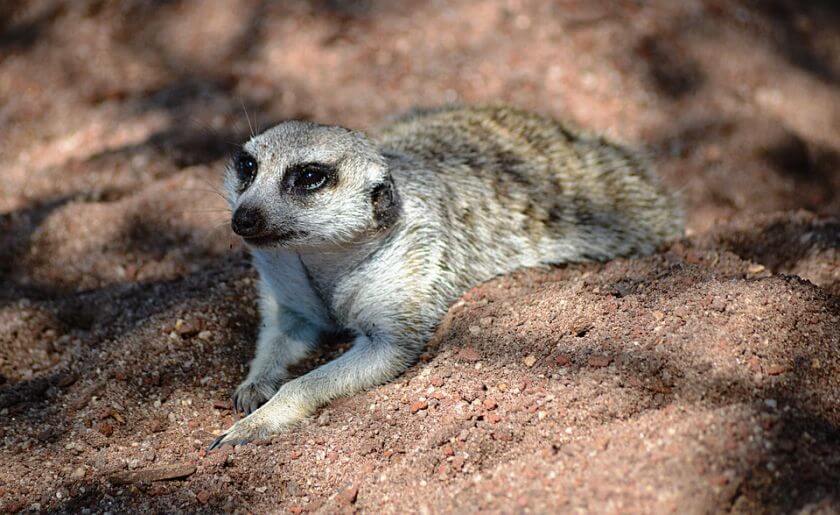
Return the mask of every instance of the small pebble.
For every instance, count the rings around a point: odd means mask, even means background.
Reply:
[[[357,499],[358,493],[358,486],[350,485],[339,493],[338,498],[339,503],[346,506],[355,503]]]
[[[498,441],[503,441],[507,442],[512,441],[513,437],[509,431],[499,430],[495,431],[491,434],[492,438]]]
[[[85,468],[81,466],[79,467],[78,467],[73,471],[71,475],[71,479],[78,480],[82,479],[85,477],[86,473]]]
[[[470,347],[465,347],[460,350],[457,355],[458,359],[469,362],[475,362],[481,359],[480,355],[474,348]]]
[[[426,410],[428,407],[428,402],[426,401],[416,401],[410,405],[410,411],[413,415],[414,414],[422,410]]]
[[[589,366],[595,368],[601,368],[609,366],[613,359],[609,356],[603,355],[593,355],[589,357],[588,362]]]
[[[317,420],[318,425],[321,426],[325,426],[329,425],[330,421],[330,412],[328,411],[323,411],[319,416]]]
[[[771,376],[774,376],[782,374],[786,372],[786,367],[782,365],[770,365],[767,370],[767,374]]]
[[[570,354],[563,353],[559,354],[558,354],[555,358],[555,363],[559,366],[566,366],[572,363]]]

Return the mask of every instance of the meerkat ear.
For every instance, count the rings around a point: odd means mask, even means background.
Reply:
[[[390,173],[387,173],[383,180],[383,182],[374,187],[371,193],[371,198],[373,209],[374,219],[378,227],[382,228],[390,226],[397,220],[400,210],[400,198],[392,177]]]

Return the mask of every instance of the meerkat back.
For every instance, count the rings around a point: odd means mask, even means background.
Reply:
[[[379,132],[379,143],[383,149],[413,156],[450,185],[451,194],[473,198],[450,199],[453,220],[474,220],[494,224],[494,232],[511,231],[526,237],[527,241],[517,252],[527,257],[520,265],[608,259],[620,256],[649,253],[665,241],[681,236],[683,231],[681,212],[676,201],[663,189],[645,157],[599,137],[587,134],[552,119],[507,107],[448,107],[410,112]],[[474,225],[461,228],[468,231],[477,229]]]

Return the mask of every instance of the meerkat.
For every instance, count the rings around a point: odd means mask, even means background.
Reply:
[[[284,122],[250,139],[233,158],[224,179],[232,211],[232,230],[246,242],[259,275],[259,299],[262,323],[250,372],[233,395],[234,408],[247,414],[214,441],[210,448],[267,437],[293,425],[337,397],[349,395],[394,379],[415,362],[451,303],[470,288],[495,276],[525,267],[572,262],[597,261],[652,252],[664,242],[683,235],[682,217],[677,201],[662,188],[644,158],[601,138],[573,130],[558,121],[508,107],[448,107],[409,113],[370,137],[355,130],[301,121]],[[352,347],[335,359],[295,379],[289,378],[289,367],[305,358],[315,347],[322,333],[348,329],[354,336]]]

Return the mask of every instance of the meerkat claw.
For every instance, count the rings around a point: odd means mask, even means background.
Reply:
[[[226,445],[240,445],[264,438],[268,437],[278,432],[274,425],[270,424],[265,418],[256,418],[252,415],[237,421],[211,443],[208,450],[216,449]]]
[[[217,449],[221,447],[224,439],[227,435],[227,433],[225,433],[214,439],[214,441],[208,446],[207,450],[208,452]]]
[[[208,452],[222,447],[226,445],[234,446],[249,443],[253,439],[243,435],[240,436],[236,434],[235,426],[219,436],[208,446],[207,450]]]
[[[234,446],[249,443],[250,440],[244,439],[240,439],[226,440],[228,434],[226,433],[216,438],[207,449],[208,452],[213,450],[218,449],[226,445]]]
[[[235,412],[244,414],[246,416],[257,410],[261,406],[273,395],[275,388],[267,388],[258,384],[250,383],[251,384],[241,385],[232,396],[233,407]]]

